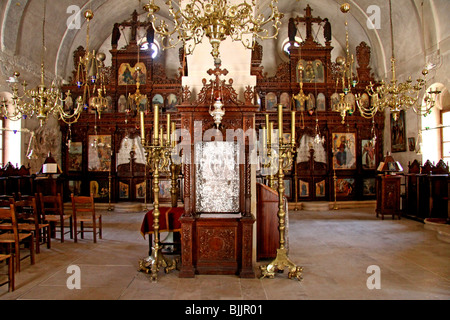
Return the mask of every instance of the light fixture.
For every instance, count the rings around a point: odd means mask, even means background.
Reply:
[[[42,45],[41,68],[41,80],[39,85],[36,89],[27,90],[27,83],[24,81],[22,85],[23,89],[23,95],[19,95],[19,72],[15,72],[13,77],[8,80],[12,90],[11,102],[3,99],[1,103],[1,115],[5,118],[11,120],[16,120],[30,118],[34,116],[40,121],[42,127],[50,114],[66,123],[73,123],[77,121],[82,110],[82,105],[78,99],[73,113],[68,113],[64,111],[64,105],[69,99],[71,95],[70,91],[67,92],[65,100],[61,90],[57,86],[55,80],[49,89],[45,84],[45,70],[44,66],[45,44],[46,1],[44,1],[44,13],[42,33]]]
[[[85,11],[84,16],[87,22],[86,44],[86,48],[84,56],[81,56],[78,64],[76,82],[78,88],[83,88],[83,96],[79,98],[78,102],[97,111],[100,119],[101,117],[101,112],[107,108],[108,102],[105,96],[106,94],[106,89],[104,75],[104,62],[106,58],[106,54],[99,52],[97,54],[95,50],[91,51],[89,47],[90,37],[90,22],[94,17],[93,10],[89,9]],[[91,94],[96,95],[91,98]]]
[[[140,61],[140,46],[138,46],[138,52],[137,61],[135,69],[136,71],[136,90],[134,94],[129,94],[128,98],[128,102],[129,108],[130,109],[134,106],[141,111],[147,111],[147,100],[148,102],[147,95],[145,95],[141,94],[140,89],[140,81],[141,69],[139,65]]]
[[[350,55],[349,44],[348,22],[346,19],[345,23],[346,37],[346,57],[340,56],[336,58],[336,66],[337,66],[339,75],[336,82],[336,89],[340,80],[342,83],[342,93],[339,93],[340,98],[338,103],[332,104],[332,110],[340,113],[342,119],[341,123],[344,124],[346,115],[352,115],[355,110],[355,97],[352,92],[352,88],[356,86],[358,82],[358,79],[354,77],[353,69],[354,65],[354,59],[353,55]],[[341,5],[340,9],[344,14],[348,13],[350,9],[350,5],[347,2]]]
[[[440,92],[436,90],[428,92],[424,100],[426,104],[425,107],[421,106],[417,108],[414,106],[418,100],[421,91],[426,85],[426,77],[428,73],[427,68],[423,69],[421,78],[417,79],[414,85],[410,76],[406,82],[399,83],[396,77],[396,72],[394,48],[394,41],[392,17],[392,7],[391,0],[389,0],[391,39],[392,54],[391,61],[391,66],[392,78],[389,82],[381,81],[380,86],[375,87],[373,83],[369,84],[366,89],[367,93],[372,97],[372,103],[364,108],[363,104],[359,103],[360,97],[357,98],[359,108],[362,114],[373,115],[378,111],[383,111],[389,108],[395,122],[401,110],[406,111],[411,108],[418,114],[428,114],[435,103],[435,99]]]
[[[225,113],[225,111],[223,108],[223,104],[220,97],[216,98],[214,103],[213,105],[214,109],[210,109],[209,114],[213,117],[214,121],[215,124],[217,128],[220,126],[222,119]]]
[[[251,4],[244,2],[236,5],[230,4],[228,0],[192,0],[180,1],[180,7],[175,9],[171,0],[167,1],[168,11],[172,21],[173,29],[163,20],[158,20],[155,15],[160,9],[154,2],[154,0],[150,0],[148,4],[144,5],[144,10],[148,12],[148,16],[153,25],[155,31],[162,39],[161,43],[164,49],[173,48],[182,42],[186,55],[192,54],[196,45],[202,42],[204,35],[208,38],[213,48],[211,53],[214,58],[219,58],[219,44],[228,37],[235,41],[240,41],[247,49],[253,49],[257,39],[263,40],[277,37],[283,14],[279,12],[276,6],[277,0],[270,0],[268,6],[271,10],[270,16],[266,17],[261,13],[255,14],[255,0],[251,0]],[[267,24],[270,29],[265,29]]]
[[[219,129],[222,119],[225,114],[223,99],[224,99],[223,90],[225,80],[220,80],[219,77],[222,74],[226,75],[229,72],[226,70],[221,70],[220,68],[221,64],[220,59],[215,59],[215,70],[210,69],[208,72],[210,74],[215,74],[215,80],[210,80],[211,94],[211,102],[214,102],[211,107],[210,105],[209,113],[213,118],[216,128]],[[206,87],[209,92],[208,85]]]

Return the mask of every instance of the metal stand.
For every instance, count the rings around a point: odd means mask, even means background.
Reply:
[[[283,124],[282,117],[282,106],[278,105],[279,138],[278,170],[277,179],[278,177],[278,190],[279,202],[278,206],[279,232],[279,246],[275,260],[268,264],[260,266],[261,274],[261,278],[274,278],[276,271],[283,271],[286,266],[289,270],[288,275],[289,279],[294,278],[298,280],[302,280],[302,274],[303,268],[296,265],[289,259],[285,245],[286,215],[284,208],[284,193],[285,189],[284,182],[285,158],[287,161],[287,168],[291,165],[293,157],[293,153],[295,150],[295,140],[294,136],[295,132],[294,123],[295,112],[293,112],[292,117],[293,117],[292,124],[291,143],[284,143],[283,140],[282,128]]]
[[[162,133],[159,137],[159,105],[154,105],[154,127],[153,142],[150,146],[145,144],[145,137],[143,111],[141,114],[141,126],[142,144],[146,150],[147,156],[147,163],[151,164],[153,171],[153,191],[154,195],[153,210],[153,222],[154,242],[150,256],[140,261],[139,262],[139,270],[151,275],[151,280],[156,282],[160,268],[163,268],[166,273],[176,268],[176,263],[163,255],[161,249],[162,249],[159,231],[159,218],[160,214],[159,207],[159,173],[165,168],[167,168],[170,158],[172,148],[170,138],[170,114],[167,115],[167,138],[164,144]]]

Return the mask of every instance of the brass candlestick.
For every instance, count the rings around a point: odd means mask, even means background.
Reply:
[[[168,120],[167,135],[166,141],[165,142],[162,135],[159,131],[159,105],[155,104],[154,109],[153,141],[150,145],[146,144],[145,137],[145,133],[143,116],[143,112],[141,112],[141,134],[142,144],[146,151],[147,159],[147,163],[149,163],[153,172],[153,191],[154,195],[153,210],[153,226],[154,240],[151,255],[139,262],[139,270],[151,275],[153,281],[157,280],[158,273],[161,267],[163,267],[166,273],[176,268],[175,263],[171,260],[167,259],[162,253],[161,249],[162,249],[159,232],[159,218],[160,214],[159,207],[159,178],[160,172],[167,168],[172,150],[170,130],[170,114],[167,115]]]
[[[286,241],[285,237],[286,225],[286,213],[284,209],[284,193],[285,189],[284,182],[284,171],[292,162],[295,149],[295,111],[292,111],[291,130],[291,139],[288,143],[283,141],[283,122],[282,117],[283,113],[282,109],[282,105],[278,105],[278,131],[279,135],[278,154],[278,171],[277,175],[278,181],[278,188],[279,202],[278,206],[279,232],[279,246],[275,260],[267,265],[260,265],[261,274],[261,278],[267,277],[274,278],[275,274],[278,270],[282,271],[286,266],[289,270],[288,277],[302,280],[302,274],[303,268],[295,265],[288,257],[287,250],[285,245]]]
[[[336,194],[337,180],[336,173],[334,169],[334,174],[333,178],[334,182],[334,201],[333,210],[337,210],[339,209],[337,205],[336,198]]]

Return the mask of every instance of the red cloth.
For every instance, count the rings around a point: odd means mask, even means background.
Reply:
[[[172,208],[174,207],[159,207],[160,214],[159,219],[159,232],[166,232],[168,231],[173,232],[181,231],[181,224],[179,219],[184,212],[184,208],[180,207]],[[145,213],[144,219],[141,226],[141,233],[145,239],[146,234],[154,233],[153,224],[153,209]]]

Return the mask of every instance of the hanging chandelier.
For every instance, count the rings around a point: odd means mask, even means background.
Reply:
[[[108,101],[106,98],[106,91],[104,69],[104,62],[106,58],[106,54],[99,52],[97,54],[95,50],[91,51],[89,47],[90,37],[90,22],[94,17],[93,11],[89,9],[85,11],[84,16],[87,22],[86,44],[86,48],[84,56],[80,57],[77,70],[76,83],[79,88],[83,88],[83,94],[81,103],[85,106],[96,110],[100,120],[101,114],[107,107]],[[93,95],[91,100],[91,94]]]
[[[254,14],[255,0],[251,0],[251,5],[245,1],[239,4],[230,4],[228,0],[192,0],[180,1],[180,9],[175,9],[171,0],[166,2],[171,19],[170,23],[174,25],[172,30],[164,20],[158,20],[155,15],[160,9],[152,0],[143,7],[147,11],[156,33],[161,36],[163,49],[173,48],[182,42],[186,55],[192,54],[196,45],[202,42],[204,35],[208,38],[213,48],[211,54],[215,59],[219,57],[219,51],[220,43],[229,37],[234,41],[240,41],[247,49],[253,49],[257,39],[263,40],[277,38],[283,15],[276,6],[277,0],[271,0],[268,6],[271,10],[270,16],[266,17],[262,14]],[[265,29],[266,25],[270,27]]]
[[[42,32],[42,39],[41,76],[41,81],[37,88],[28,90],[26,81],[22,82],[23,94],[19,95],[19,72],[15,72],[13,76],[8,81],[11,87],[12,93],[11,101],[7,101],[4,97],[1,102],[1,114],[3,118],[16,121],[20,119],[32,118],[34,115],[39,121],[42,127],[50,115],[52,115],[68,124],[76,122],[78,119],[82,110],[82,104],[78,99],[76,105],[72,113],[64,111],[64,106],[71,98],[71,94],[69,90],[66,94],[65,100],[61,89],[57,87],[55,80],[49,89],[45,84],[45,69],[44,65],[45,45],[45,29],[46,1],[44,1],[44,14]]]
[[[354,113],[356,105],[356,99],[353,93],[352,94],[352,89],[357,85],[358,81],[357,76],[355,79],[353,70],[354,68],[354,57],[350,54],[349,45],[349,40],[348,23],[346,19],[345,23],[346,37],[346,56],[344,57],[340,56],[336,58],[336,63],[338,70],[339,75],[336,82],[336,89],[338,86],[340,80],[342,83],[342,92],[338,94],[340,98],[338,103],[332,105],[332,110],[340,113],[342,119],[341,123],[344,124],[346,115],[351,115]],[[348,13],[350,9],[350,5],[347,2],[341,5],[340,9],[344,14]]]
[[[426,77],[428,73],[428,69],[423,69],[421,78],[417,79],[415,85],[410,77],[404,82],[399,83],[396,77],[396,73],[393,26],[392,19],[392,7],[391,0],[389,0],[391,39],[392,56],[391,57],[391,66],[392,78],[389,82],[381,81],[380,85],[376,87],[371,83],[367,86],[366,90],[372,99],[372,103],[365,106],[360,102],[361,97],[357,97],[357,103],[362,115],[374,116],[378,110],[382,112],[389,108],[395,122],[398,118],[399,114],[402,110],[406,111],[412,109],[418,114],[424,115],[429,113],[434,106],[437,97],[441,92],[437,90],[430,90],[424,97],[424,105],[414,107],[423,88],[426,87]]]

